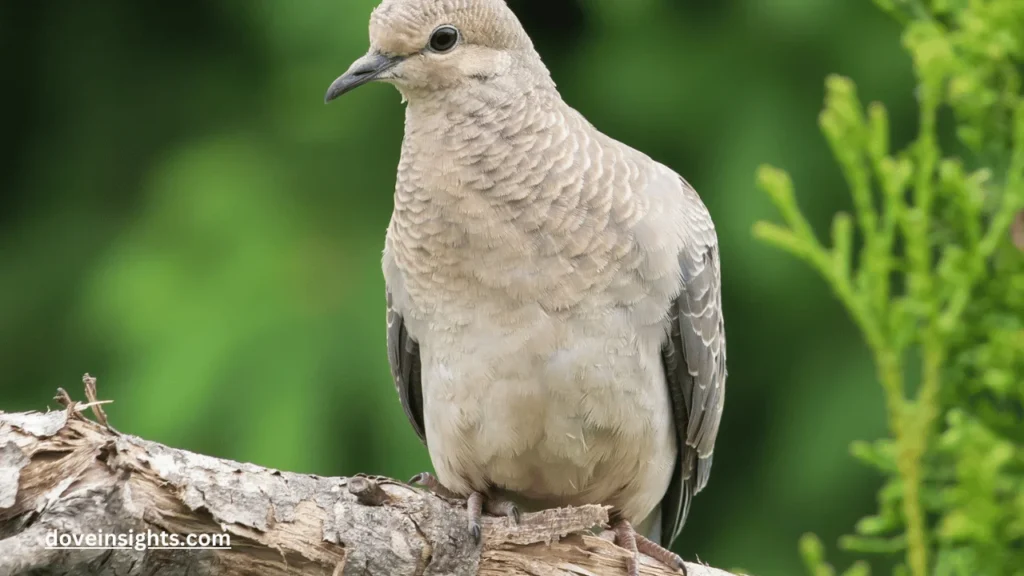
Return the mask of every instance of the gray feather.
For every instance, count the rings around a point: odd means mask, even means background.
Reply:
[[[671,324],[668,341],[663,350],[663,359],[678,436],[679,454],[672,482],[662,504],[662,544],[668,547],[679,534],[687,518],[692,497],[704,488],[709,478],[714,446],[724,405],[725,382],[727,374],[724,324],[722,315],[720,267],[717,245],[713,240],[686,250],[678,257],[684,286],[669,312]],[[694,213],[692,222],[685,223],[696,228],[711,221]],[[683,182],[688,194],[696,194]]]
[[[424,429],[419,345],[408,333],[402,316],[394,309],[390,289],[386,291],[387,305],[387,343],[389,362],[394,383],[404,410],[415,431],[422,441],[426,442]]]

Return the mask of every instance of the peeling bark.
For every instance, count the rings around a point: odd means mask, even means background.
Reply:
[[[147,574],[232,575],[473,575],[600,576],[625,574],[627,552],[586,531],[607,522],[607,510],[596,505],[524,514],[520,526],[511,526],[507,518],[484,518],[483,545],[474,545],[467,532],[464,505],[390,479],[377,477],[329,478],[285,472],[195,454],[120,433],[81,417],[78,406],[69,402],[67,410],[44,413],[0,413],[0,576],[19,574],[129,576]],[[176,534],[229,533],[230,550],[75,550],[46,548],[48,534],[144,533],[148,532]],[[678,574],[645,557],[640,570],[646,576]],[[730,576],[726,572],[690,563],[689,576]]]

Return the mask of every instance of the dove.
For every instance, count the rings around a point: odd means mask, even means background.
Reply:
[[[479,542],[483,512],[519,519],[519,511],[589,504],[609,505],[614,540],[630,552],[629,573],[637,576],[640,552],[684,571],[682,559],[668,549],[682,530],[694,496],[707,485],[722,413],[727,372],[718,239],[710,214],[695,190],[675,171],[601,132],[564,101],[529,36],[504,0],[383,0],[370,17],[370,49],[327,89],[326,102],[374,81],[395,86],[405,102],[405,128],[382,264],[386,287],[388,356],[396,389],[410,423],[427,448],[434,471],[413,479],[436,491],[466,499],[469,533]]]

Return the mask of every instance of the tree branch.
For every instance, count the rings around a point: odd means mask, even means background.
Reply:
[[[148,574],[241,575],[475,575],[600,576],[625,574],[627,552],[604,539],[581,532],[607,522],[607,509],[597,506],[559,509],[524,515],[518,528],[504,518],[484,518],[483,545],[474,545],[468,535],[464,508],[460,504],[390,479],[375,477],[331,478],[283,472],[186,452],[127,435],[88,420],[79,413],[85,407],[68,401],[66,410],[44,413],[0,413],[0,574],[94,574],[122,576]],[[137,535],[224,533],[230,535],[230,549],[215,550],[149,549],[48,549],[58,535],[127,534]],[[645,557],[640,570],[646,576],[678,574]],[[689,576],[730,576],[727,572],[689,563]]]

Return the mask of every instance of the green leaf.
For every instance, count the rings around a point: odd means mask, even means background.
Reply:
[[[841,548],[847,551],[877,554],[889,554],[902,551],[906,549],[907,545],[906,537],[901,535],[893,538],[883,538],[851,535],[847,535],[840,538],[839,544]]]
[[[825,562],[824,546],[816,535],[808,533],[802,536],[799,543],[799,548],[801,556],[809,573],[813,576],[834,576],[834,569]]]

